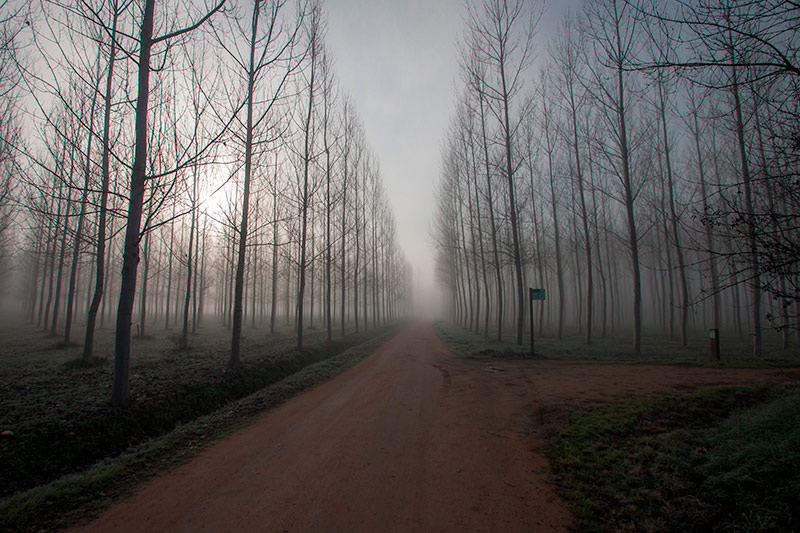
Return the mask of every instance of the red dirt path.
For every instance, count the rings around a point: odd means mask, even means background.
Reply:
[[[415,323],[359,364],[329,382],[286,403],[172,471],[143,484],[131,497],[116,504],[80,531],[193,531],[567,531],[573,519],[546,479],[549,473],[538,426],[541,414],[554,406],[670,392],[702,385],[773,382],[800,378],[800,371],[707,369],[661,366],[580,364],[554,361],[490,362],[465,359],[448,350],[428,323]]]

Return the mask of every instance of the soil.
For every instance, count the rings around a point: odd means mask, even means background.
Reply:
[[[800,379],[800,370],[711,369],[667,366],[592,364],[556,361],[492,361],[464,358],[451,352],[436,336],[432,324],[417,321],[363,361],[331,381],[282,405],[174,470],[143,484],[131,497],[114,505],[92,522],[75,530],[104,532],[125,531],[568,531],[574,520],[548,479],[550,474],[540,427],[560,407],[637,396],[663,394],[704,386],[765,383]]]

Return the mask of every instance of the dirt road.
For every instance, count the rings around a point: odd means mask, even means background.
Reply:
[[[117,504],[81,530],[103,532],[126,531],[566,531],[572,523],[572,517],[547,480],[549,471],[537,425],[553,406],[671,391],[701,384],[752,383],[788,379],[781,371],[718,370],[632,365],[585,365],[551,361],[491,362],[464,359],[450,352],[434,334],[432,324],[419,322],[406,329],[364,361],[324,385],[284,404],[175,470],[144,484],[128,499]]]

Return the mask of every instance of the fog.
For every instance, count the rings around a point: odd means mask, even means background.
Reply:
[[[800,322],[800,45],[798,2],[599,0],[357,0],[83,0],[79,2],[0,0],[0,475],[0,531],[135,530],[415,531],[516,530],[797,530],[798,451]]]
[[[656,11],[632,3],[587,2],[557,22],[530,4],[485,4],[468,12],[466,34],[460,37],[460,88],[443,150],[436,220],[438,280],[449,286],[449,314],[465,327],[499,339],[511,329],[520,345],[527,327],[555,333],[558,339],[577,331],[589,345],[595,337],[631,332],[633,352],[641,352],[644,332],[679,336],[684,347],[692,336],[711,330],[748,338],[754,355],[762,355],[765,334],[787,348],[798,331],[797,238],[791,223],[796,198],[797,128],[796,96],[797,34],[786,12],[752,12],[741,6],[727,18],[725,35],[704,30],[704,21],[726,11],[723,5],[678,6],[667,2]],[[545,288],[548,298],[529,307],[528,288]],[[550,39],[542,47],[540,28]]]
[[[441,314],[441,295],[437,288],[434,275],[433,247],[430,233],[435,204],[434,191],[439,177],[442,132],[446,129],[454,104],[453,100],[458,74],[457,37],[463,29],[464,2],[457,0],[430,2],[419,0],[410,2],[335,1],[328,4],[329,20],[328,37],[343,84],[360,104],[361,114],[370,133],[370,141],[379,156],[390,202],[397,216],[400,244],[414,268],[414,313],[432,317]]]
[[[795,322],[795,257],[778,246],[796,191],[790,186],[796,153],[791,150],[793,57],[776,54],[797,39],[780,13],[757,20],[757,27],[774,32],[774,47],[744,35],[703,45],[684,33],[703,12],[672,21],[669,3],[663,13],[646,13],[627,3],[616,20],[604,2],[515,5],[506,18],[508,87],[501,92],[488,26],[492,5],[466,2],[331,2],[299,11],[293,6],[264,11],[253,49],[260,50],[248,90],[249,6],[197,2],[184,8],[156,8],[149,108],[143,115],[136,110],[138,70],[125,54],[136,49],[140,13],[126,5],[118,15],[119,51],[110,48],[111,12],[68,19],[58,5],[30,14],[21,3],[4,2],[4,159],[2,253],[4,308],[51,330],[83,323],[94,292],[102,299],[94,312],[105,322],[113,320],[119,294],[127,294],[124,307],[140,324],[183,322],[183,330],[209,312],[235,330],[248,320],[269,325],[276,315],[295,316],[301,344],[303,323],[378,321],[405,314],[453,318],[486,335],[490,327],[522,334],[527,325],[526,290],[545,287],[549,296],[536,316],[542,331],[624,332],[639,340],[643,328],[684,338],[710,328],[751,332],[756,347],[762,331],[779,331],[786,342]],[[133,173],[138,117],[148,116],[142,174]],[[626,46],[619,52],[603,38],[608,27],[622,28]],[[145,188],[141,199],[128,197],[137,180]],[[621,101],[609,88],[619,72]],[[124,234],[132,221],[141,228],[139,237]],[[104,227],[102,262],[98,256],[99,225]],[[97,291],[99,268],[105,269],[103,291]],[[745,57],[732,64],[719,54]],[[107,77],[110,52],[116,71]],[[266,33],[272,21],[281,31]]]

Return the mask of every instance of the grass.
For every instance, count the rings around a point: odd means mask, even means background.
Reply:
[[[796,388],[740,388],[701,389],[690,394],[653,400],[633,400],[572,412],[566,426],[551,436],[550,451],[554,467],[561,480],[562,491],[584,531],[800,531],[800,391]]]
[[[324,330],[313,330],[306,336],[307,348],[297,351],[292,331],[283,331],[271,336],[247,330],[242,347],[243,369],[237,372],[226,372],[229,337],[228,330],[209,328],[194,338],[190,350],[177,350],[168,331],[159,336],[135,340],[131,370],[131,404],[122,410],[108,406],[112,373],[112,362],[101,354],[109,347],[111,334],[107,329],[99,335],[97,352],[102,355],[85,364],[79,361],[81,346],[59,343],[30,327],[19,326],[0,333],[0,396],[3,406],[0,417],[0,498],[48,483],[69,474],[81,471],[106,458],[118,456],[132,447],[169,432],[178,426],[210,413],[230,402],[244,397],[316,363],[323,361],[388,330],[378,330],[351,335],[326,343]]]
[[[557,484],[579,522],[579,530],[592,532],[621,531],[683,532],[692,531],[800,531],[800,390],[796,386],[780,388],[752,387],[701,389],[689,394],[658,399],[635,399],[575,411],[549,428],[549,450]],[[752,358],[746,341],[723,336],[722,361],[710,360],[707,338],[693,337],[687,347],[681,347],[677,339],[645,335],[642,354],[632,354],[629,338],[596,338],[589,347],[576,334],[559,340],[551,336],[536,337],[536,358],[601,363],[637,363],[724,367],[784,367],[800,365],[797,348],[782,351],[775,338],[766,338],[764,358]],[[492,341],[454,324],[436,322],[436,332],[451,349],[469,358],[529,359],[529,345],[516,346],[512,337]]]
[[[743,367],[800,366],[800,351],[796,348],[782,350],[774,339],[765,337],[765,356],[756,359],[750,355],[747,343],[739,339],[723,337],[721,361],[711,360],[709,353],[709,340],[698,336],[691,338],[688,347],[681,347],[678,338],[644,335],[642,342],[642,352],[638,354],[632,352],[629,338],[611,337],[601,338],[595,337],[591,345],[586,345],[580,335],[569,335],[560,340],[553,336],[536,336],[535,341],[536,356],[540,358],[564,360],[589,360],[601,362],[615,362],[682,365],[714,367]],[[435,327],[438,335],[453,351],[469,357],[480,358],[521,359],[530,357],[529,336],[525,337],[522,345],[517,345],[511,336],[506,336],[500,341],[480,335],[452,323],[437,321]]]
[[[128,493],[137,482],[185,460],[215,440],[244,425],[256,415],[285,401],[294,395],[324,382],[368,355],[391,335],[394,330],[385,330],[381,334],[348,350],[311,364],[275,383],[190,422],[183,424],[156,438],[146,440],[129,448],[117,457],[103,459],[84,471],[70,474],[44,485],[19,493],[0,501],[0,530],[24,531],[62,528],[94,516],[115,499]]]

